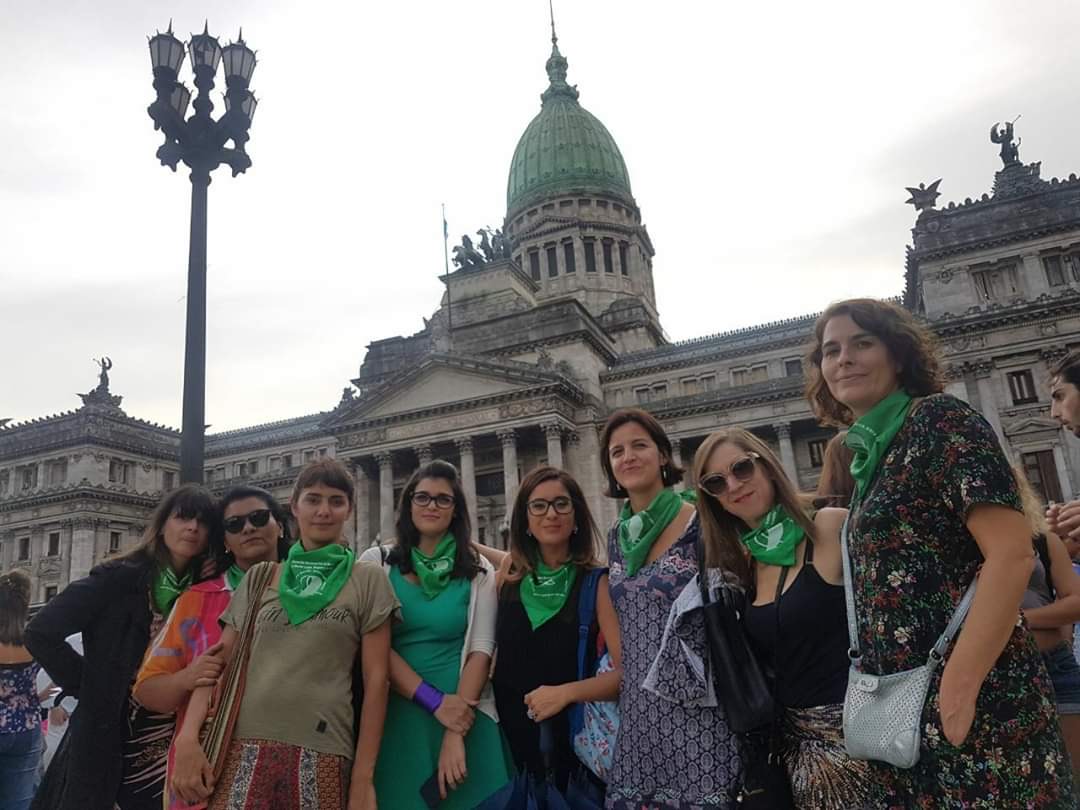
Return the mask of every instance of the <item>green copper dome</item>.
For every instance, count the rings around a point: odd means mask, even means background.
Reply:
[[[612,194],[633,204],[628,172],[619,148],[605,126],[578,103],[578,90],[566,83],[567,61],[561,54],[553,37],[553,51],[546,64],[550,85],[542,95],[542,108],[523,133],[513,155],[508,181],[507,198],[508,216],[542,199],[568,192],[588,191]]]

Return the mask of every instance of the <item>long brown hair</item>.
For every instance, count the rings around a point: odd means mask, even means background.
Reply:
[[[528,531],[528,502],[533,492],[540,484],[556,479],[565,487],[573,504],[575,526],[569,542],[570,560],[577,566],[586,568],[599,566],[597,547],[599,540],[599,534],[581,487],[571,475],[563,470],[549,466],[541,466],[527,474],[520,485],[512,508],[509,539],[512,565],[508,580],[517,581],[525,574],[533,570],[540,559],[540,553],[537,541]]]
[[[174,515],[184,519],[194,518],[208,528],[208,549],[188,565],[197,581],[200,576],[201,562],[209,552],[209,537],[220,531],[220,515],[214,496],[201,485],[189,483],[183,485],[167,494],[156,508],[138,546],[119,558],[134,561],[152,560],[160,567],[168,567],[171,563],[171,558],[164,541],[163,530],[168,519]]]
[[[703,478],[706,466],[715,449],[722,444],[731,443],[748,453],[756,454],[766,474],[773,484],[775,501],[797,522],[812,541],[816,536],[814,525],[807,511],[809,499],[799,493],[784,471],[781,462],[766,443],[750,432],[740,428],[728,428],[710,434],[696,451],[692,465],[692,475],[696,487]],[[699,489],[696,507],[700,523],[700,532],[705,545],[707,564],[733,572],[745,586],[751,583],[750,562],[739,536],[751,528],[722,507],[717,499]]]
[[[24,645],[24,634],[31,594],[31,581],[26,572],[16,569],[0,575],[0,644],[19,646]]]
[[[820,506],[848,508],[856,485],[850,471],[850,466],[854,456],[853,451],[843,442],[848,432],[842,431],[831,438],[827,444],[824,452],[822,469],[816,489],[817,498],[815,502]]]

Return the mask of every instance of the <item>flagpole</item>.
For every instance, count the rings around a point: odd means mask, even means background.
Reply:
[[[452,318],[451,295],[450,275],[448,253],[448,225],[445,212],[445,202],[442,206],[443,231],[444,237],[444,256],[445,276],[447,291],[447,322],[448,340],[452,340],[451,334],[452,330]]]

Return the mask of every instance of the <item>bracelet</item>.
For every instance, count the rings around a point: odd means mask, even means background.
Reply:
[[[433,715],[441,705],[444,697],[444,693],[426,681],[422,681],[416,689],[412,698],[412,701]]]

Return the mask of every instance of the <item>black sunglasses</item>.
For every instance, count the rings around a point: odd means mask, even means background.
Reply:
[[[245,515],[234,516],[227,518],[223,521],[223,526],[226,532],[233,534],[238,534],[243,530],[246,522],[250,522],[254,528],[260,528],[267,525],[271,516],[271,509],[262,508],[251,512]]]
[[[745,457],[732,464],[729,473],[714,473],[703,478],[698,485],[701,490],[714,497],[720,497],[727,489],[729,475],[739,482],[745,482],[751,479],[755,472],[755,463],[760,457],[757,453],[751,452]]]

